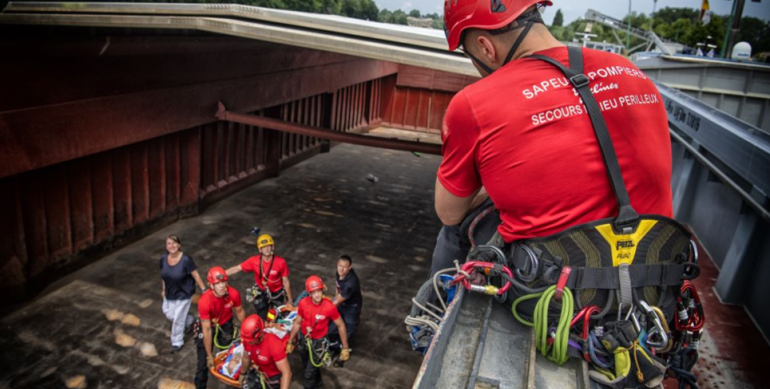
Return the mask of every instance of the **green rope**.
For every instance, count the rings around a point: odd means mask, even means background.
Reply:
[[[522,296],[515,300],[511,308],[513,314],[516,319],[523,324],[530,327],[534,327],[534,323],[526,320],[519,316],[517,309],[518,304],[524,301],[532,299],[538,298],[545,292],[535,293],[536,294],[526,295]]]
[[[319,368],[323,365],[324,361],[328,358],[329,355],[328,352],[324,352],[320,362],[316,363],[314,357],[313,349],[311,341],[309,337],[305,337],[307,344],[310,360],[311,363],[314,367]]]
[[[218,334],[220,330],[221,327],[217,324],[215,324],[215,332],[213,338],[213,342],[216,347],[222,350],[227,349],[231,346],[233,342],[231,340],[230,344],[223,346],[218,344]],[[233,326],[234,330],[232,337],[233,340],[235,340],[237,332],[237,330],[235,326]]]
[[[571,320],[574,313],[573,300],[573,296],[569,288],[564,287],[560,316],[557,326],[555,338],[552,346],[548,346],[548,308],[557,286],[553,285],[541,293],[522,296],[515,300],[511,308],[514,316],[518,321],[525,325],[535,328],[536,346],[539,351],[550,360],[560,365],[564,364],[568,359],[567,352],[570,327]],[[537,298],[540,298],[535,308],[532,322],[527,321],[519,316],[516,308],[520,302]]]

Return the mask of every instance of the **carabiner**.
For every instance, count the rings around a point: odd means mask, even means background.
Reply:
[[[698,264],[699,255],[696,243],[691,239],[690,242],[691,253],[692,255],[691,262]]]
[[[648,318],[652,322],[655,327],[648,332],[647,343],[649,346],[657,348],[664,348],[668,343],[668,336],[657,314],[644,300],[640,300],[639,304],[642,310]],[[658,340],[654,340],[654,335],[657,335],[661,338]]]
[[[636,330],[637,334],[641,332],[641,327],[639,322],[635,314],[634,313],[636,309],[637,308],[632,305],[629,310],[625,317],[625,321],[631,319],[632,322],[635,330]]]
[[[522,269],[516,269],[516,275],[524,282],[531,282],[535,280],[539,271],[539,262],[534,252],[530,248],[525,245],[520,246],[527,254],[529,258],[529,274],[524,275],[524,273],[522,273]]]

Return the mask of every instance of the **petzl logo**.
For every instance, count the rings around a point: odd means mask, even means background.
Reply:
[[[635,246],[632,240],[628,240],[626,241],[618,241],[616,244],[616,249],[618,250],[624,248],[632,248]]]

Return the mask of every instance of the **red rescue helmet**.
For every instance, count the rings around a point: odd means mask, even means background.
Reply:
[[[552,5],[551,1],[535,0],[445,0],[444,9],[444,27],[450,51],[456,50],[461,43],[460,41],[463,31],[470,28],[476,28],[486,30],[495,30],[506,26],[510,24],[532,6],[538,4]]]
[[[264,324],[262,319],[256,314],[252,314],[245,319],[242,324],[241,329],[241,337],[243,342],[249,342],[254,341],[257,337],[260,331],[264,328]]]
[[[321,278],[315,275],[310,275],[306,280],[305,285],[307,293],[311,293],[316,290],[327,290]]]
[[[208,273],[207,278],[208,282],[212,284],[216,284],[220,282],[227,281],[228,277],[225,270],[222,267],[216,266],[210,269]]]

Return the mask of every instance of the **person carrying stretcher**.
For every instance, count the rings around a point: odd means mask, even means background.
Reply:
[[[209,369],[213,368],[215,363],[214,356],[218,350],[224,350],[229,348],[236,336],[233,320],[233,315],[237,316],[239,321],[243,322],[245,318],[245,312],[242,307],[240,294],[236,289],[229,286],[227,282],[227,275],[222,267],[216,266],[209,270],[207,278],[209,288],[201,297],[198,302],[198,309],[200,317],[200,328],[196,330],[197,355],[198,359],[195,380],[196,389],[206,389],[208,379]]]
[[[329,360],[329,343],[328,334],[330,322],[334,322],[338,329],[342,345],[339,360],[343,362],[347,361],[350,356],[347,334],[345,324],[338,310],[328,297],[323,294],[326,289],[321,278],[312,274],[305,282],[306,291],[311,295],[299,301],[297,308],[297,316],[291,330],[290,338],[286,348],[286,353],[291,353],[294,348],[294,340],[301,334],[298,342],[304,366],[304,389],[313,389],[323,386],[320,369],[324,362]]]
[[[292,378],[291,370],[285,350],[285,342],[273,334],[264,331],[264,323],[258,315],[251,315],[242,323],[241,338],[248,358],[243,359],[239,378],[239,382],[244,389],[257,388],[288,389]],[[251,365],[255,365],[258,369],[249,369]]]

